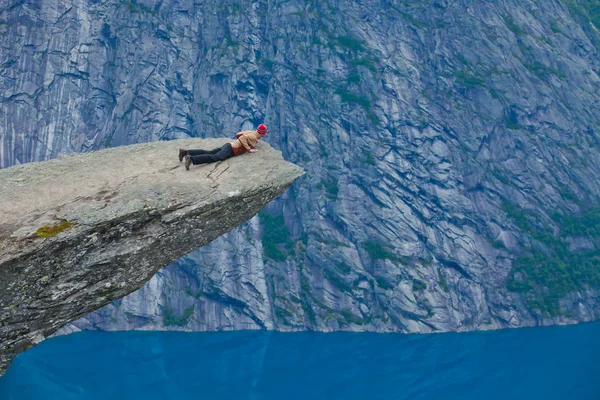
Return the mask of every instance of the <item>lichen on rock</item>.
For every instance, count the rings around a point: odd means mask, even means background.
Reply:
[[[67,229],[73,225],[68,221],[64,220],[54,225],[46,225],[39,228],[34,234],[36,237],[43,238],[54,237],[59,233]]]

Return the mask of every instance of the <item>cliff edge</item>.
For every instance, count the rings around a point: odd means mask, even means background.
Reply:
[[[279,152],[264,143],[258,144],[259,153],[244,155],[219,163],[191,167],[189,172],[177,159],[177,148],[212,148],[224,144],[225,140],[190,139],[147,143],[109,149],[7,168],[0,172],[0,375],[4,373],[13,357],[38,343],[65,324],[136,290],[152,277],[157,270],[178,258],[204,245],[251,218],[269,202],[278,196],[304,173],[302,169],[284,160]]]

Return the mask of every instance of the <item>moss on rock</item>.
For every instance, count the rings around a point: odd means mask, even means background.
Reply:
[[[62,232],[71,227],[72,223],[66,220],[61,220],[61,222],[57,224],[53,225],[49,225],[43,226],[37,230],[34,234],[36,237],[43,238],[55,237],[58,233]]]

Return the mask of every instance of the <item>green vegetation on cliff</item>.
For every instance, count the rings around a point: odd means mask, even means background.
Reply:
[[[382,260],[387,259],[396,262],[400,261],[399,257],[395,255],[392,251],[392,249],[389,245],[373,241],[369,241],[364,243],[363,243],[362,247],[366,250],[372,260]]]
[[[291,238],[290,232],[285,224],[284,218],[282,214],[276,215],[272,215],[265,211],[261,211],[258,213],[263,230],[262,241],[263,250],[265,257],[278,261],[285,261],[290,254],[292,253],[294,244]]]
[[[596,47],[600,47],[600,0],[563,0],[574,19],[579,21],[586,32],[589,35]]]
[[[529,211],[519,210],[512,205],[505,205],[503,209],[520,229],[533,239],[531,247],[524,249],[517,257],[507,283],[509,291],[526,294],[530,308],[554,315],[560,314],[559,301],[570,293],[600,286],[600,252],[595,245],[600,238],[600,208],[594,209],[581,215],[571,215],[565,216],[556,214],[552,217],[558,228],[558,234],[550,227],[543,227],[538,215]],[[589,249],[571,250],[567,238],[585,241],[592,244]]]
[[[163,324],[166,326],[176,326],[181,327],[186,326],[194,312],[195,307],[192,305],[184,310],[183,316],[176,316],[171,308],[165,308],[163,316]]]

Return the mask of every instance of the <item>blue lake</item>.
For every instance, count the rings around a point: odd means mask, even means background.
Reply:
[[[170,332],[86,332],[47,340],[31,350],[18,356],[0,382],[0,400],[69,399],[361,399],[600,399],[600,322],[563,327],[534,328],[457,334],[413,335],[359,333],[293,333],[261,332],[178,333]]]

